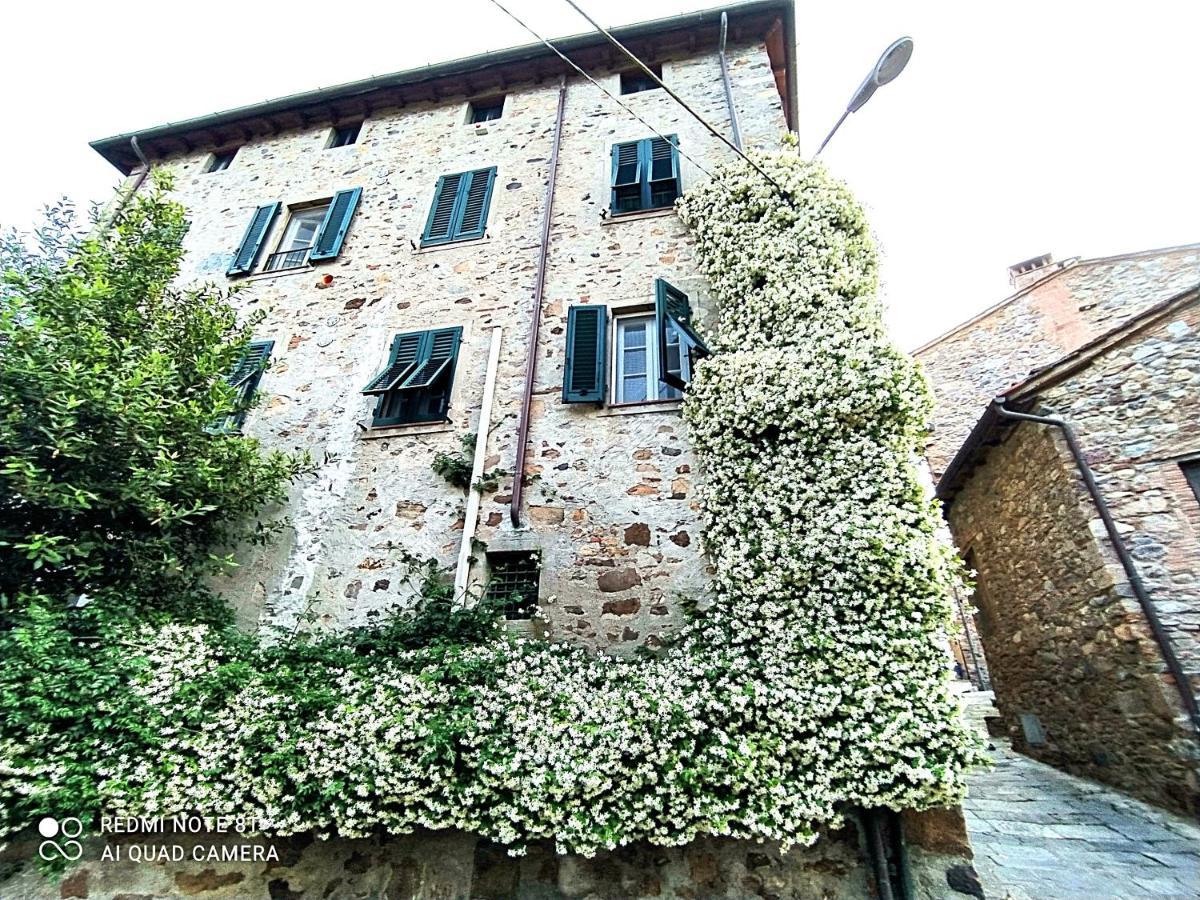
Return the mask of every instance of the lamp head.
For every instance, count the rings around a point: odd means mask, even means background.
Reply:
[[[886,84],[895,79],[903,70],[911,57],[913,49],[913,40],[908,37],[902,37],[891,44],[880,57],[872,71],[856,91],[847,108],[847,112],[855,112],[867,102],[879,86]]]

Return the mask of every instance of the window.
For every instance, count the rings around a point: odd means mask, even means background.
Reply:
[[[1200,459],[1195,460],[1191,460],[1181,463],[1181,467],[1187,481],[1195,495],[1199,503],[1200,501]]]
[[[654,339],[655,315],[624,315],[615,319],[613,402],[617,404],[679,399],[683,394],[679,389],[662,382],[660,373],[669,372],[684,380],[690,380],[690,372],[686,368],[686,359],[681,356],[678,331],[668,325],[667,345],[668,356],[665,362],[658,354],[658,342]]]
[[[611,213],[617,214],[671,207],[680,194],[678,155],[678,139],[672,134],[667,140],[658,137],[613,145],[612,152]]]
[[[462,329],[456,327],[395,335],[392,342],[387,366],[363,388],[362,393],[377,397],[372,427],[440,421],[446,420]]]
[[[236,147],[231,149],[215,152],[212,156],[205,173],[213,173],[223,171],[229,168],[233,161],[238,149]]]
[[[442,176],[438,182],[430,212],[421,243],[426,246],[467,239],[484,237],[487,217],[496,169],[492,168]]]
[[[470,102],[468,121],[473,124],[483,123],[500,119],[503,113],[504,96]]]
[[[264,271],[273,271],[298,267],[305,264],[320,229],[328,213],[329,203],[293,211],[284,230],[276,251],[268,256]]]
[[[540,573],[540,557],[536,551],[517,551],[513,552],[488,552],[487,557],[490,574],[485,596],[487,599],[503,601],[505,618],[509,620],[527,620],[537,613]]]
[[[620,72],[620,93],[624,95],[659,89],[659,85],[641,69]],[[655,65],[649,67],[656,77],[661,81],[662,77],[661,65]]]
[[[613,404],[628,404],[678,399],[691,380],[696,361],[710,352],[692,327],[692,312],[688,296],[662,279],[656,279],[654,312],[638,311],[615,316],[613,327],[611,366]],[[607,307],[589,304],[569,307],[568,314],[563,390],[563,401],[567,403],[603,403],[606,395],[608,361],[607,354]]]
[[[358,139],[363,122],[356,122],[351,124],[335,127],[332,131],[331,137],[326,149],[337,148],[352,145],[356,143]]]
[[[270,340],[264,341],[252,341],[247,347],[240,361],[233,371],[226,376],[226,382],[236,390],[235,412],[226,417],[220,424],[210,430],[216,433],[240,433],[263,372],[268,364],[274,342]]]
[[[361,196],[361,187],[337,192],[331,201],[293,209],[277,245],[277,250],[269,256],[263,270],[268,272],[290,269],[316,262],[336,259],[339,255]],[[227,273],[230,277],[249,274],[254,271],[263,246],[282,207],[279,201],[256,208]]]

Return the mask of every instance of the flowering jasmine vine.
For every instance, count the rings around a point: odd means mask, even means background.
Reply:
[[[730,163],[678,201],[720,311],[710,357],[699,362],[683,411],[702,468],[703,544],[714,566],[712,603],[655,659],[615,660],[572,646],[495,635],[466,641],[358,650],[253,646],[208,625],[148,626],[131,639],[141,660],[128,687],[151,737],[93,749],[103,804],[116,816],[253,816],[270,832],[353,836],[427,828],[462,828],[519,850],[531,841],[552,840],[559,851],[589,854],[637,841],[679,846],[702,834],[807,844],[852,807],[924,808],[957,802],[979,753],[948,692],[945,641],[954,558],[937,538],[938,510],[918,481],[917,461],[931,400],[916,364],[887,341],[876,297],[876,254],[861,207],[823,168],[786,153],[760,154],[755,159],[782,186],[786,199],[749,166]],[[38,753],[0,740],[0,800],[57,778],[53,769],[33,771]]]

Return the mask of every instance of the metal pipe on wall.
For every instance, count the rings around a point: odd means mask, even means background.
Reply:
[[[1056,415],[1038,415],[1010,410],[1005,407],[1006,397],[997,397],[993,402],[996,413],[1005,418],[1051,426],[1060,429],[1113,547],[1125,572],[1168,670],[1175,682],[1183,704],[1191,719],[1196,736],[1200,740],[1200,709],[1189,679],[1176,655],[1134,561],[1118,531],[1115,521],[1081,449],[1073,429],[1065,419]]]
[[[472,464],[471,480],[464,519],[464,524],[455,576],[454,595],[456,600],[465,602],[466,592],[470,569],[472,545],[477,526],[481,497],[480,492],[473,487],[482,477],[491,427],[491,417],[498,369],[502,332],[502,326],[497,325],[492,329],[488,360]]]
[[[725,97],[729,115],[733,142],[738,151],[742,151],[743,146],[737,112],[734,103],[727,59],[725,51],[726,46],[728,23],[728,17],[726,11],[721,12],[720,40],[718,55],[722,76]]]
[[[556,176],[561,141],[566,92],[566,74],[560,80],[554,134],[548,169],[548,180],[544,202],[539,252],[530,319],[530,329],[524,386],[520,411],[516,447],[516,460],[513,472],[513,485],[510,504],[510,521],[514,527],[520,527],[520,512],[523,493],[524,470],[528,437],[531,400],[536,370],[540,324],[547,264]]]

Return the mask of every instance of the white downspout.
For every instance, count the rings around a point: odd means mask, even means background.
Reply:
[[[471,472],[471,485],[468,489],[468,496],[461,543],[455,577],[454,597],[465,604],[467,600],[466,592],[470,569],[472,543],[478,522],[481,494],[475,487],[483,473],[491,425],[491,415],[500,353],[502,326],[495,326],[491,333],[491,341]]]

